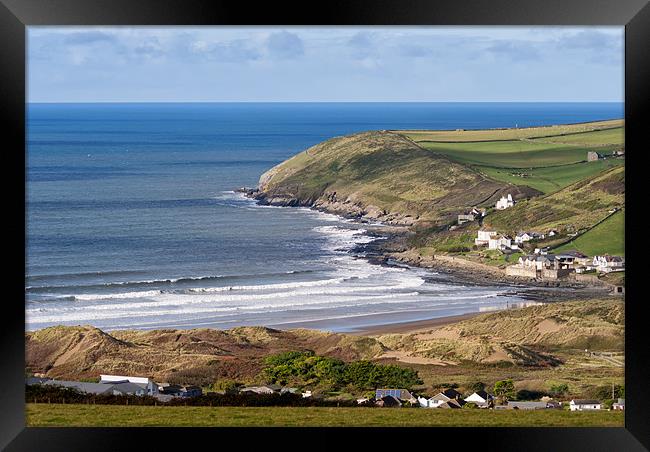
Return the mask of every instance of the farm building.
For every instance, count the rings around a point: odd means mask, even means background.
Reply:
[[[541,401],[538,402],[534,401],[508,401],[507,408],[510,409],[527,410],[531,410],[548,409],[548,403]]]
[[[144,390],[147,395],[154,395],[158,393],[158,386],[151,378],[145,377],[133,377],[129,376],[109,375],[100,375],[100,383],[126,383],[126,382],[138,385],[140,387]]]
[[[475,221],[475,215],[471,213],[467,214],[459,214],[457,217],[457,223],[460,225],[469,222]]]
[[[592,151],[588,151],[587,154],[587,161],[590,162],[599,160],[601,157],[599,153]]]
[[[602,405],[600,401],[596,400],[578,399],[574,399],[576,400],[571,400],[569,405],[571,411],[595,410],[600,410]]]

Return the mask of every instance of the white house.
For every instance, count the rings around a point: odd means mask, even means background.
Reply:
[[[106,375],[100,374],[100,383],[123,383],[128,382],[139,386],[146,390],[147,395],[153,395],[157,394],[159,389],[157,384],[151,379],[147,377],[136,377],[128,376],[110,375]]]
[[[515,243],[520,244],[536,239],[543,239],[544,235],[539,233],[533,232],[519,232],[515,237]]]
[[[490,238],[497,236],[499,234],[495,231],[479,230],[477,234],[477,238],[475,240],[475,244],[479,246],[486,245],[489,243]]]
[[[510,207],[514,206],[515,203],[513,199],[511,194],[508,194],[506,198],[506,196],[502,196],[497,202],[495,206],[496,210],[503,210]]]
[[[623,257],[615,256],[603,255],[605,256],[595,256],[592,262],[592,266],[601,272],[623,271],[625,266],[625,260]]]
[[[510,237],[506,236],[496,235],[498,236],[491,237],[488,242],[488,249],[497,249],[501,250],[510,249],[518,249],[518,245],[514,244]]]
[[[519,266],[526,268],[534,268],[540,271],[544,269],[553,268],[555,264],[556,258],[554,255],[535,255],[519,256],[518,262]]]
[[[480,408],[488,408],[490,404],[494,399],[494,397],[485,391],[479,391],[475,392],[463,400],[469,403],[469,402],[474,403]]]
[[[595,410],[601,410],[601,402],[597,400],[579,399],[574,399],[576,400],[571,400],[569,405],[571,411]]]
[[[428,399],[422,397],[418,397],[418,403],[423,407],[433,408],[450,407],[454,408],[458,408],[462,405],[458,402],[463,402],[461,399],[461,394],[453,389],[448,389],[443,391]],[[448,402],[449,403],[453,404],[453,407],[451,405],[447,406]]]

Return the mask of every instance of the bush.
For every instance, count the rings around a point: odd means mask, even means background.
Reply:
[[[511,399],[515,397],[515,388],[514,383],[512,379],[508,379],[504,380],[495,382],[494,391],[495,396],[500,397],[506,400]]]
[[[567,384],[559,384],[557,385],[551,385],[550,391],[552,396],[557,397],[563,396],[569,392],[569,388]]]
[[[485,390],[486,384],[480,381],[475,381],[477,382],[472,382],[468,384],[467,389],[472,392],[477,392]]]
[[[393,387],[410,388],[415,385],[422,384],[417,371],[395,365],[382,365],[373,363],[369,361],[358,361],[350,363],[346,363],[338,359],[314,355],[314,352],[288,352],[266,358],[266,366],[263,372],[264,377],[269,383],[288,384],[293,384],[301,386],[325,386],[331,389],[339,389],[347,386],[360,390],[374,389],[378,387]]]
[[[522,389],[522,390],[517,391],[516,395],[516,399],[522,401],[526,401],[537,400],[545,396],[548,396],[549,394],[543,391],[539,391]]]

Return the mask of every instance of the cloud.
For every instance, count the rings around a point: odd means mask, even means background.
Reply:
[[[353,57],[363,60],[368,58],[368,57],[376,55],[377,51],[376,44],[376,35],[373,33],[365,31],[361,31],[354,34],[347,42],[348,47],[352,49],[352,53]]]
[[[409,57],[417,58],[422,57],[429,57],[433,55],[433,49],[422,45],[406,43],[399,46],[399,53],[404,56]]]
[[[202,56],[214,61],[227,62],[243,62],[251,60],[259,60],[263,54],[247,40],[238,40],[219,42],[208,42],[201,40],[190,43],[190,50],[193,54]]]
[[[159,57],[165,54],[164,50],[159,40],[155,37],[151,37],[140,43],[135,46],[133,50],[136,56],[141,57],[148,58],[152,58]]]
[[[605,49],[620,48],[622,41],[621,37],[592,30],[586,30],[563,38],[558,41],[559,47],[574,49],[583,49],[600,50]]]
[[[99,31],[89,31],[85,32],[77,32],[66,35],[64,39],[64,43],[72,45],[87,44],[99,42],[115,42],[116,38],[109,34]]]
[[[270,55],[277,58],[286,59],[296,58],[304,55],[304,47],[303,42],[300,37],[293,33],[285,31],[275,32],[269,35],[266,44]]]
[[[485,50],[499,57],[504,57],[514,62],[537,60],[541,57],[539,50],[533,43],[525,41],[514,42],[509,40],[500,40],[495,42]]]
[[[622,34],[618,35],[605,33],[593,30],[585,30],[569,36],[564,36],[557,41],[556,46],[559,51],[570,51],[578,54],[582,53],[590,63],[610,65],[621,64],[623,57],[623,38]]]

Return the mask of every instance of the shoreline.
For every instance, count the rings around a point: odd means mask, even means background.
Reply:
[[[415,250],[407,246],[404,240],[412,231],[409,224],[384,223],[381,219],[351,211],[346,212],[338,209],[328,209],[327,205],[301,202],[297,199],[290,202],[270,202],[259,189],[242,187],[236,190],[261,205],[274,205],[282,207],[306,207],[316,211],[334,215],[345,220],[352,220],[366,228],[368,234],[375,238],[371,242],[355,246],[349,252],[355,257],[364,259],[372,264],[391,266],[403,266],[423,269],[433,275],[441,273],[449,275],[463,283],[484,286],[503,285],[513,290],[512,295],[520,296],[526,300],[549,303],[570,299],[589,298],[611,295],[609,286],[605,283],[596,285],[562,280],[547,280],[543,281],[506,275],[504,270],[468,260],[457,256],[441,255],[423,258],[416,254]]]
[[[358,329],[360,330],[344,333],[356,336],[378,336],[386,334],[412,334],[417,332],[428,331],[452,324],[471,319],[483,314],[487,314],[487,312],[474,312],[470,313],[413,321],[390,323],[365,327]]]

